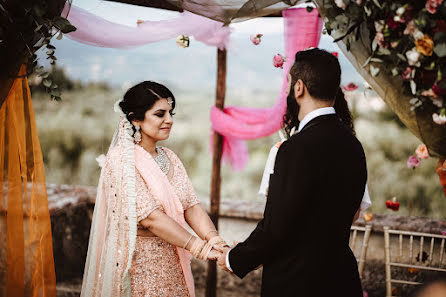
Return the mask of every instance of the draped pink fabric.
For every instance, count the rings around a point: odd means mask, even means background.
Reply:
[[[108,21],[76,6],[67,4],[62,12],[62,16],[67,16],[67,19],[78,29],[74,32],[67,34],[69,38],[82,43],[94,46],[113,48],[129,48],[170,39],[182,35],[186,35],[193,36],[197,40],[211,46],[215,46],[221,49],[228,47],[230,33],[230,29],[222,23],[185,11],[176,18],[168,20],[158,21],[146,21],[140,24],[136,27],[132,27]]]
[[[233,169],[241,170],[248,161],[248,152],[245,140],[255,139],[267,136],[279,130],[281,127],[283,116],[286,111],[286,89],[288,84],[286,77],[289,69],[293,63],[295,53],[310,47],[317,47],[321,36],[323,22],[319,16],[316,9],[308,13],[306,8],[292,8],[282,12],[284,20],[285,55],[287,59],[284,65],[284,77],[281,90],[274,106],[270,108],[255,108],[228,106],[222,111],[214,106],[211,110],[210,119],[211,119],[212,129],[220,134],[224,136],[223,147],[223,158],[230,163]]]
[[[141,147],[135,144],[135,166],[145,181],[150,186],[153,193],[161,203],[167,215],[183,227],[186,228],[187,224],[184,217],[184,210],[182,204],[171,185],[166,175],[161,170],[151,155]],[[190,264],[191,260],[191,256],[190,252],[177,246],[177,251],[188,289],[191,297],[195,297],[194,282]]]

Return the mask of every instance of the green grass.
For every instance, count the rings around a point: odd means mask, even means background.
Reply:
[[[97,185],[100,170],[94,158],[106,152],[118,119],[117,115],[113,112],[113,104],[123,95],[123,91],[104,88],[95,86],[64,92],[62,102],[51,102],[45,94],[33,94],[33,100],[40,139],[45,161],[47,182],[68,184]],[[367,154],[370,193],[373,203],[372,211],[379,213],[391,213],[385,206],[385,201],[395,195],[401,203],[399,214],[425,216],[440,218],[446,217],[446,199],[443,195],[435,169],[436,159],[424,160],[419,168],[412,170],[407,168],[406,161],[420,143],[418,139],[402,126],[386,111],[379,113],[371,112],[359,113],[356,122],[356,130]],[[185,165],[196,191],[201,195],[209,195],[211,176],[210,133],[209,110],[214,101],[214,93],[198,90],[173,90],[177,100],[177,107],[174,127],[170,138],[163,144],[177,153]],[[279,140],[277,134],[272,136],[248,142],[250,157],[249,165],[242,171],[234,172],[227,165],[222,168],[222,199],[236,199],[258,201],[263,200],[257,193],[267,155],[271,146]],[[232,90],[228,90],[227,104],[263,107],[271,106],[276,98],[276,92]]]

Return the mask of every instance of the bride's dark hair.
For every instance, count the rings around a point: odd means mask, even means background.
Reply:
[[[332,54],[327,51],[316,48],[302,51],[296,53],[294,63],[289,72],[291,77],[291,85],[290,92],[287,98],[287,109],[283,119],[283,126],[288,136],[292,129],[298,126],[299,122],[298,118],[299,108],[295,98],[294,90],[294,86],[299,79],[302,80],[311,96],[318,100],[330,102],[335,99],[334,108],[344,124],[346,124],[354,133],[352,117],[340,86],[341,70],[338,59]]]
[[[119,105],[129,121],[136,120],[142,121],[144,119],[146,111],[153,107],[153,106],[157,100],[170,98],[173,102],[172,105],[172,109],[176,108],[175,107],[175,99],[173,94],[168,88],[161,84],[155,82],[149,81],[144,81],[128,89]]]
[[[337,114],[345,125],[349,127],[354,136],[356,133],[354,127],[353,118],[348,106],[348,104],[344,96],[344,94],[341,88],[340,87],[336,95],[334,106],[335,109]]]

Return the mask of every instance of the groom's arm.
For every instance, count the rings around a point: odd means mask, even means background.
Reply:
[[[264,217],[259,223],[256,228],[246,240],[232,249],[229,254],[229,264],[232,271],[241,278],[254,269],[268,261],[273,259],[286,245],[291,246],[294,238],[293,234],[296,230],[295,225],[302,224],[305,217],[305,209],[311,197],[311,189],[315,176],[310,165],[311,162],[298,143],[287,141],[280,147],[276,161],[275,169],[270,181],[270,194],[267,200]]]

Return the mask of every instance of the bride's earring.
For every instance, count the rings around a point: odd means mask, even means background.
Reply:
[[[136,132],[134,134],[134,141],[136,144],[140,143],[142,138],[141,135],[140,129],[141,129],[139,125],[135,125]]]

